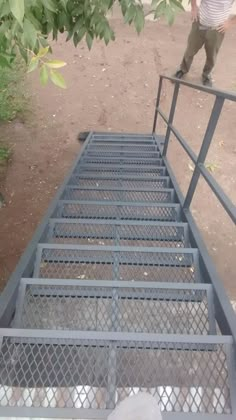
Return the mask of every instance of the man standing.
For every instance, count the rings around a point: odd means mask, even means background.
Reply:
[[[234,0],[201,0],[200,7],[197,6],[197,0],[191,0],[191,6],[192,28],[188,40],[187,48],[185,53],[179,70],[176,72],[175,77],[180,79],[189,71],[194,57],[204,44],[206,55],[206,62],[204,68],[203,67],[202,80],[203,84],[207,86],[212,86],[212,82],[210,74],[215,64],[217,55],[221,46],[225,33],[231,25],[236,24],[236,16],[231,16],[230,14]]]

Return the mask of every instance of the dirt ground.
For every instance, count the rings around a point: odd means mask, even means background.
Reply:
[[[22,120],[0,125],[0,137],[13,147],[14,153],[12,162],[8,169],[2,189],[7,205],[0,210],[0,269],[1,287],[5,284],[52,198],[79,150],[80,146],[76,140],[77,132],[85,130],[135,132],[151,132],[157,83],[160,74],[172,74],[179,63],[184,50],[190,23],[189,14],[183,14],[177,18],[175,25],[170,28],[163,22],[154,23],[149,21],[142,35],[138,37],[132,28],[127,27],[118,19],[113,16],[113,23],[117,36],[116,41],[107,47],[97,42],[90,53],[83,43],[75,50],[71,44],[66,44],[62,38],[54,48],[54,57],[65,60],[68,64],[64,72],[69,88],[63,91],[51,86],[41,89],[37,74],[29,75],[29,89],[31,93],[30,113]],[[236,237],[235,228],[203,182],[196,195],[192,209],[231,298],[236,299],[235,263],[236,249]],[[227,102],[207,160],[215,176],[236,204],[236,105]],[[182,87],[175,122],[181,133],[187,138],[194,149],[198,150],[202,139],[213,101],[212,97]],[[226,36],[214,74],[215,83],[217,87],[229,90],[236,89],[236,63],[235,54],[236,30],[234,29]],[[184,192],[192,174],[192,168],[188,159],[174,140],[172,139],[169,156]],[[191,73],[187,79],[198,83],[204,61],[204,50],[195,60]],[[166,81],[161,102],[164,110],[168,111],[172,87]],[[165,133],[165,126],[159,120],[157,132]]]

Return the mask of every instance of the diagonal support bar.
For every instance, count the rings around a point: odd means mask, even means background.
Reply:
[[[222,109],[224,102],[224,97],[216,97],[215,101],[210,118],[206,131],[203,141],[202,145],[197,161],[193,175],[190,184],[185,200],[184,205],[184,209],[188,209],[190,206],[200,175],[200,165],[204,163],[215,131]]]
[[[156,131],[157,120],[158,114],[158,110],[160,102],[162,87],[163,79],[161,76],[160,79],[159,83],[157,96],[156,103],[154,118],[153,129],[153,135]]]
[[[178,96],[179,92],[179,87],[180,87],[179,83],[176,83],[174,89],[171,107],[169,117],[166,134],[165,139],[164,147],[163,152],[163,156],[166,156],[169,142],[171,131],[171,126],[173,122],[177,101]]]

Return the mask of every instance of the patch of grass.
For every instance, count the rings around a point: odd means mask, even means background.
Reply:
[[[4,198],[1,192],[1,187],[2,183],[5,178],[9,160],[11,159],[12,153],[12,149],[8,147],[4,144],[0,143],[0,209],[1,209],[5,202]]]
[[[23,112],[25,108],[26,104],[25,88],[24,85],[25,67],[22,62],[16,61],[13,65],[13,69],[5,68],[0,68],[0,120],[5,121],[9,121],[15,119],[16,115]]]
[[[1,164],[6,164],[9,160],[11,156],[12,153],[10,148],[9,148],[5,146],[1,146],[0,144],[0,164],[3,165]]]

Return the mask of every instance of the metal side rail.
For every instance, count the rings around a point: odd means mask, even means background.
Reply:
[[[224,308],[228,303],[215,278],[211,278],[209,265],[205,264],[207,253],[203,255],[198,233],[187,215],[174,178],[165,156],[162,156],[162,138],[151,135],[90,133],[78,158],[30,243],[0,298],[0,417],[8,418],[12,417],[78,419],[105,419],[118,403],[128,396],[143,391],[149,392],[157,399],[163,414],[163,420],[232,420],[236,418],[235,337],[230,310]]]

